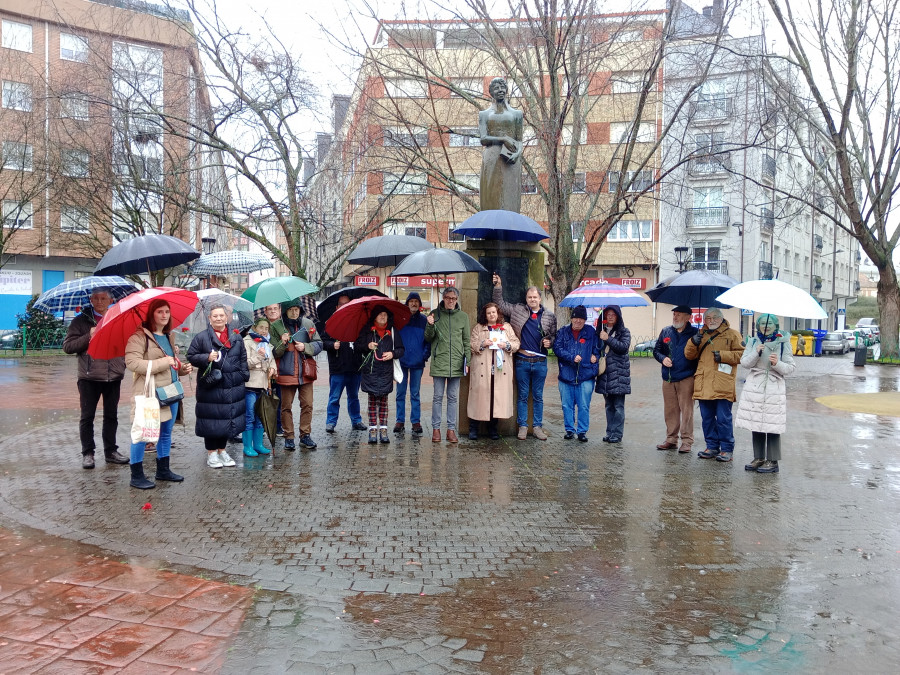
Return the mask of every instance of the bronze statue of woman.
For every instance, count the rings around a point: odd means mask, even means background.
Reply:
[[[479,132],[481,143],[484,147],[480,180],[480,198],[481,210],[499,209],[520,212],[523,138],[523,113],[508,106],[507,99],[508,91],[506,81],[499,77],[492,80],[489,87],[489,92],[493,100],[492,106],[479,112]]]

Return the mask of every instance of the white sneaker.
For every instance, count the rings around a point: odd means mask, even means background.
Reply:
[[[235,461],[230,457],[226,451],[222,450],[218,452],[218,457],[220,461],[222,466],[227,467],[232,467],[236,465]]]
[[[221,468],[224,466],[217,453],[213,451],[212,453],[208,453],[207,466],[211,468]]]

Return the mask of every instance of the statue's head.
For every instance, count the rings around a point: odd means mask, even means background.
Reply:
[[[488,91],[493,100],[499,101],[507,99],[508,89],[507,84],[505,79],[501,77],[496,77],[491,80]]]

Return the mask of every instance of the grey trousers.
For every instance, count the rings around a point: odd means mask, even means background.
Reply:
[[[446,416],[448,430],[456,430],[458,418],[458,399],[461,377],[433,377],[432,429],[441,429],[443,400],[446,388],[447,407]]]
[[[781,458],[781,451],[780,434],[776,434],[759,432],[752,432],[752,442],[754,455],[754,459],[766,459],[778,462]]]

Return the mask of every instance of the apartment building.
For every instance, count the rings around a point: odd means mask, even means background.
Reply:
[[[215,221],[190,209],[187,194],[202,199],[213,193],[227,200],[227,187],[215,160],[180,133],[177,125],[201,124],[209,103],[187,13],[132,0],[53,0],[37,3],[26,0],[0,0],[0,73],[2,100],[0,107],[0,190],[3,224],[0,275],[0,328],[15,327],[15,314],[22,311],[29,298],[66,280],[91,275],[98,259],[119,240],[153,231],[183,238],[201,250],[204,242],[218,242],[215,248],[224,248],[229,240]]]
[[[816,147],[809,137],[797,136],[767,93],[765,46],[762,36],[728,39],[685,113],[677,110],[681,93],[697,83],[697,65],[706,62],[697,55],[709,46],[698,44],[696,50],[681,50],[668,60],[664,117],[678,128],[664,143],[664,168],[671,158],[679,162],[668,174],[661,191],[662,226],[660,244],[660,278],[665,278],[685,268],[706,269],[726,274],[740,281],[777,278],[805,290],[818,299],[830,317],[821,327],[842,327],[847,304],[856,301],[859,257],[859,243],[812,207],[827,208],[824,195],[817,188],[799,146]],[[794,327],[809,327],[809,321],[798,321]],[[749,326],[749,316],[742,319],[745,332]]]

